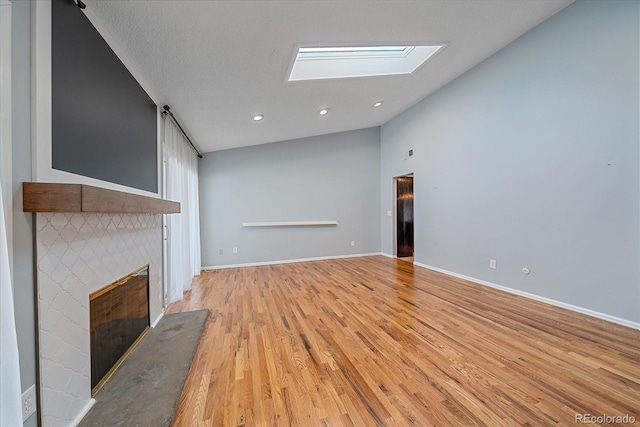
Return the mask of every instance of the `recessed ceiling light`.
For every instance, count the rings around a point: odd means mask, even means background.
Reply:
[[[322,116],[326,115],[328,113],[328,109],[322,109],[317,112]]]
[[[375,108],[376,108],[380,107],[383,103],[383,101],[378,101],[374,103],[373,106]]]
[[[253,116],[253,121],[261,121],[264,117],[264,115],[261,114]]]
[[[299,47],[288,81],[341,78],[407,74],[411,74],[434,54],[443,47],[443,45],[401,46],[393,46],[362,46],[346,47],[342,46],[326,47]]]

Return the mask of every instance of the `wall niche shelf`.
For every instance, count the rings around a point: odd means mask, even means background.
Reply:
[[[171,214],[180,213],[180,203],[173,201],[144,196],[80,184],[43,183],[39,182],[23,182],[23,212],[32,212],[100,213],[155,214]]]

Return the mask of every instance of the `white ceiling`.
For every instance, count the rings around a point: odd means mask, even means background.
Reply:
[[[573,0],[341,1],[229,1],[85,0],[87,14],[138,78],[159,105],[168,104],[199,149],[206,152],[382,125],[419,101],[488,57],[569,4]],[[446,43],[446,47],[411,75],[287,82],[288,72],[298,46],[340,45],[380,45],[431,44]],[[322,108],[330,108],[330,113],[322,117],[316,112]],[[382,108],[372,109],[372,104],[380,99],[384,101]],[[261,122],[251,121],[254,114],[265,114]]]

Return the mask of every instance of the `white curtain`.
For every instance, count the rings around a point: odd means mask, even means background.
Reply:
[[[167,269],[167,295],[169,303],[182,299],[184,291],[190,289],[193,277],[200,274],[201,268],[200,237],[198,180],[198,159],[195,152],[169,117],[164,115],[164,141],[163,145],[165,166],[165,182],[166,188],[165,197],[170,200],[181,202],[181,213],[167,215],[168,238]]]
[[[9,266],[9,259],[6,227],[2,195],[2,186],[0,186],[0,426],[13,427],[22,426],[21,391],[18,348],[15,324],[13,295],[11,274]]]

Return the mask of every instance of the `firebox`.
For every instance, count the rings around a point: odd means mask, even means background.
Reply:
[[[89,295],[90,307],[91,380],[92,396],[96,395],[105,383],[149,329],[150,322],[149,309],[149,266],[146,265]]]

